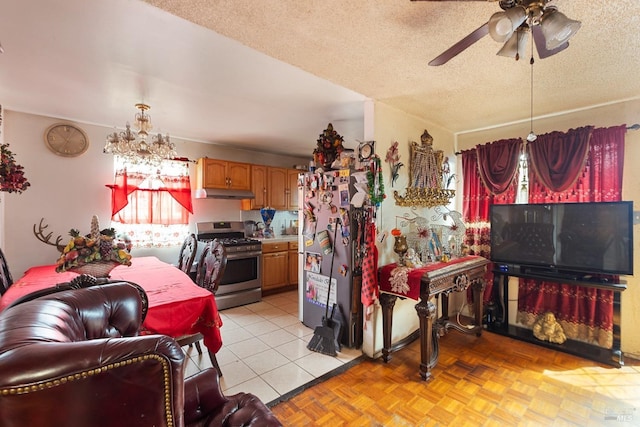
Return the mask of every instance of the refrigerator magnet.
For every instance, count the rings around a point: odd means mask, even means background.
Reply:
[[[339,272],[343,277],[347,275],[348,270],[348,266],[343,264],[340,268],[339,271]]]
[[[325,230],[321,230],[317,235],[317,239],[320,245],[322,252],[326,255],[331,254],[332,250],[331,239],[330,241],[329,233]]]

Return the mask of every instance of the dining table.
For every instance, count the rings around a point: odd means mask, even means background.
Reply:
[[[205,346],[214,354],[222,347],[221,331],[222,321],[217,308],[214,294],[208,290],[197,286],[189,276],[180,269],[153,256],[132,257],[130,266],[120,265],[110,271],[109,279],[113,281],[121,280],[135,283],[143,288],[148,298],[148,310],[140,334],[162,334],[176,338],[195,333],[202,334]],[[42,265],[29,268],[24,275],[14,282],[0,299],[0,312],[20,297],[45,288],[54,287],[59,283],[68,282],[80,275],[72,271],[56,272],[56,265]]]

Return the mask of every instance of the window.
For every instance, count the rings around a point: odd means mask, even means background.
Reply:
[[[116,156],[115,184],[109,186],[112,190],[112,226],[118,234],[124,234],[130,237],[134,247],[162,247],[182,244],[189,231],[189,214],[193,212],[191,201],[191,193],[188,162],[180,161],[165,161],[159,166],[125,163],[120,157]]]

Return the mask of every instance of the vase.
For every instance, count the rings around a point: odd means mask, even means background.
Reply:
[[[262,218],[265,226],[263,233],[264,237],[274,237],[273,233],[272,222],[275,216],[276,210],[271,208],[261,208],[260,213]]]
[[[398,266],[399,265],[404,265],[404,259],[405,255],[408,250],[408,245],[406,239],[406,237],[402,235],[398,236],[395,236],[394,249],[393,247],[395,253],[396,252],[399,256]]]

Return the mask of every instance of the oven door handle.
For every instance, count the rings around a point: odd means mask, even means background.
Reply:
[[[260,251],[247,251],[245,252],[228,252],[227,254],[227,258],[228,260],[239,259],[244,259],[256,257],[258,257],[263,253]]]

